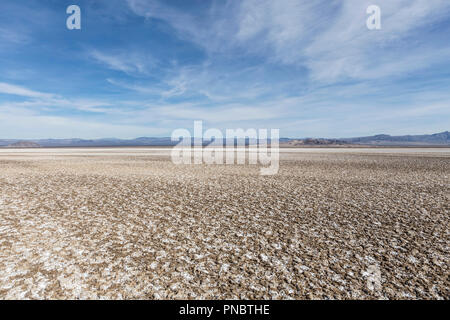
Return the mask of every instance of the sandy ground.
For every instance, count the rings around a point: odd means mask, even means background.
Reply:
[[[449,266],[450,149],[383,149],[353,150],[331,149],[287,150],[282,153],[279,175],[260,176],[258,166],[175,165],[170,162],[166,148],[111,149],[72,149],[0,150],[0,299],[78,298],[85,299],[170,299],[174,298],[201,299],[247,298],[276,299],[318,298],[323,299],[356,299],[401,298],[449,299],[450,276]]]

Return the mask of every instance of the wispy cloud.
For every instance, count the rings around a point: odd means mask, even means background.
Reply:
[[[93,50],[89,52],[89,56],[93,58],[96,61],[104,65],[110,69],[124,72],[128,74],[147,74],[150,70],[151,66],[154,64],[154,60],[149,56],[145,56],[141,54],[134,52],[120,52],[115,54],[111,53],[107,53],[101,52],[97,50]]]
[[[450,5],[448,1],[437,0],[425,1],[421,0],[407,1],[378,1],[382,14],[382,29],[378,31],[370,31],[364,26],[366,17],[365,8],[372,3],[368,1],[343,1],[338,12],[331,21],[326,31],[317,34],[314,40],[305,47],[306,65],[310,71],[313,79],[334,82],[350,78],[356,79],[379,78],[402,75],[442,61],[444,56],[441,52],[445,46],[438,47],[434,44],[428,44],[425,38],[420,39],[421,44],[418,46],[413,34],[431,23],[437,23],[445,17],[444,12],[449,12]]]
[[[450,12],[450,3],[445,0],[380,0],[376,2],[382,9],[383,29],[372,33],[366,28],[365,23],[367,18],[366,9],[373,1],[364,0],[332,1],[326,0],[310,2],[299,0],[245,0],[234,3],[225,2],[221,4],[214,3],[209,9],[192,15],[173,8],[160,1],[127,0],[130,7],[136,14],[151,18],[164,20],[174,28],[180,36],[194,42],[215,54],[219,51],[228,52],[244,48],[248,52],[265,58],[269,61],[306,67],[310,71],[311,79],[328,82],[333,82],[351,79],[379,78],[396,74],[400,72],[418,70],[432,63],[442,62],[447,53],[445,43],[439,47],[425,43],[427,51],[426,55],[417,47],[410,42],[409,38],[419,29],[440,21],[446,18]],[[405,55],[412,56],[397,67],[398,57]],[[398,48],[399,41],[404,43]]]
[[[98,113],[106,113],[114,111],[106,108],[104,108],[112,105],[111,103],[99,100],[78,98],[75,99],[65,98],[55,94],[39,92],[17,85],[6,83],[0,83],[0,94],[10,95],[28,98],[28,100],[20,101],[7,101],[0,103],[0,108],[7,108],[11,111],[11,108],[31,108],[35,109],[44,108],[60,108],[68,110],[75,110]]]
[[[7,83],[1,83],[0,81],[0,93],[11,95],[15,95],[25,97],[39,98],[43,98],[48,99],[48,98],[52,98],[55,96],[52,94],[35,91],[19,86]]]
[[[128,80],[129,81],[118,80],[111,78],[107,78],[106,81],[111,84],[115,86],[135,92],[143,94],[155,95],[160,96],[163,89],[157,88],[153,86],[149,85],[142,85],[133,83]]]

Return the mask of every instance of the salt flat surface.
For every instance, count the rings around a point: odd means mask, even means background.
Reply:
[[[448,247],[450,216],[450,160],[446,149],[353,149],[283,149],[279,174],[272,176],[260,176],[258,165],[174,165],[169,158],[170,148],[85,148],[80,149],[0,149],[0,299],[266,299],[412,299],[450,299],[449,291],[450,257]]]

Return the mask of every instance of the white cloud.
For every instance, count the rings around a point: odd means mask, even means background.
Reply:
[[[130,52],[108,53],[101,52],[97,50],[93,50],[89,52],[89,56],[96,60],[98,62],[113,70],[121,71],[128,74],[147,74],[154,63],[153,59],[149,56],[145,56],[136,52]]]
[[[448,44],[444,43],[439,47],[432,47],[424,41],[419,46],[412,43],[410,38],[423,31],[422,29],[447,17],[450,12],[450,2],[445,0],[380,0],[375,3],[381,7],[382,19],[382,29],[378,31],[369,31],[365,24],[367,17],[366,8],[374,2],[369,0],[319,1],[285,0],[275,1],[243,0],[241,4],[240,13],[237,18],[239,25],[238,39],[259,51],[264,53],[271,60],[285,64],[292,64],[307,67],[313,80],[328,82],[336,82],[348,79],[370,79],[386,77],[408,71],[419,70],[432,64],[447,61],[448,53]]]
[[[422,32],[421,28],[432,23],[440,21],[450,9],[450,2],[442,0],[403,0],[393,1],[381,0],[376,3],[381,7],[382,29],[377,31],[370,31],[365,26],[365,8],[373,2],[367,1],[343,1],[337,15],[326,31],[317,34],[315,39],[304,49],[306,65],[309,69],[313,79],[328,82],[333,82],[348,78],[359,79],[370,79],[401,75],[406,71],[412,72],[439,62],[443,62],[446,56],[443,52],[448,52],[446,43],[441,47],[434,47],[426,43],[426,39],[421,41],[420,45],[413,44],[411,38],[417,33]]]
[[[160,95],[163,90],[157,87],[149,85],[141,85],[123,81],[115,80],[117,79],[107,78],[106,81],[111,84],[118,87],[125,89],[131,90],[142,94],[156,95],[156,96]]]
[[[212,53],[221,51],[226,49],[231,43],[232,38],[237,30],[237,26],[236,22],[230,19],[235,13],[238,2],[233,3],[226,1],[212,1],[207,3],[210,7],[201,11],[196,10],[195,15],[182,11],[171,6],[166,1],[142,0],[126,0],[131,10],[137,15],[147,18],[158,19],[167,22],[181,39],[195,43],[200,46],[206,48],[208,52]]]
[[[321,82],[337,82],[348,79],[375,79],[417,70],[446,60],[448,44],[444,43],[439,46],[422,43],[423,49],[413,44],[410,38],[423,29],[446,18],[450,13],[450,2],[446,0],[379,0],[375,3],[381,7],[382,17],[382,30],[371,31],[366,28],[367,15],[366,8],[374,2],[370,0],[330,0],[314,1],[292,0],[244,0],[237,2],[212,2],[211,8],[191,15],[173,8],[161,1],[126,0],[134,13],[146,17],[164,20],[172,26],[180,37],[203,47],[213,57],[217,52],[228,53],[234,50],[244,50],[249,53],[259,55],[275,63],[305,67],[309,70],[311,79]]]
[[[12,108],[25,109],[49,109],[47,108],[57,109],[76,110],[97,113],[117,113],[121,111],[118,109],[104,108],[112,106],[112,103],[106,101],[91,99],[85,99],[81,98],[71,99],[65,98],[55,94],[39,92],[23,87],[7,83],[0,83],[0,93],[28,98],[28,100],[20,101],[5,101],[0,104],[0,108],[4,110],[7,109],[11,110]]]
[[[6,83],[0,82],[0,93],[25,97],[38,98],[51,98],[55,95],[46,93],[30,90],[26,88],[19,86]]]

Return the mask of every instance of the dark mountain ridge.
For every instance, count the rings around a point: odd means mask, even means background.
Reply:
[[[448,130],[444,132],[426,135],[414,135],[394,136],[383,134],[373,136],[342,139],[341,140],[353,144],[385,145],[450,145],[450,134]]]
[[[280,145],[298,146],[305,145],[345,145],[349,144],[358,145],[389,146],[450,146],[450,135],[449,131],[439,133],[426,135],[415,135],[393,136],[385,134],[363,137],[333,139],[315,138],[304,138],[300,139],[280,138]],[[19,139],[0,139],[0,147],[38,146],[43,147],[103,147],[126,146],[175,146],[179,141],[171,141],[171,137],[140,137],[135,139],[119,139],[115,138],[93,139],[80,139],[76,138],[70,139],[31,139],[27,140]],[[250,144],[247,138],[244,144]],[[251,141],[250,145],[256,143],[256,141]]]

